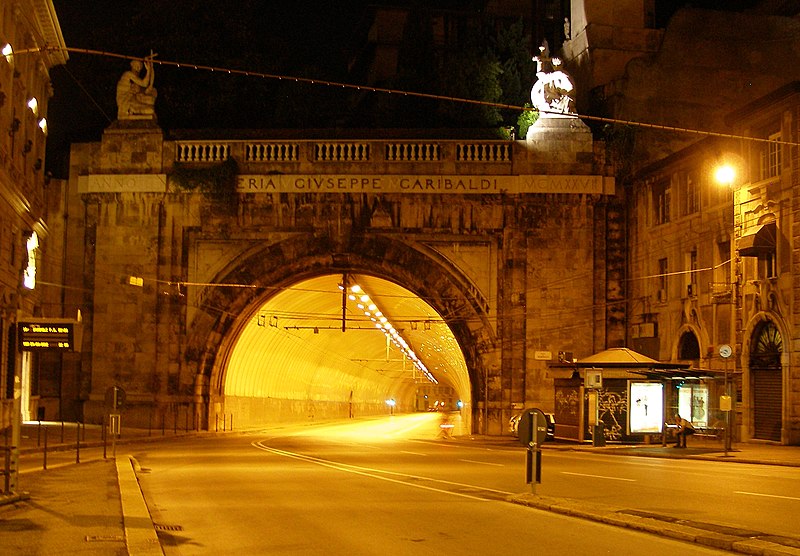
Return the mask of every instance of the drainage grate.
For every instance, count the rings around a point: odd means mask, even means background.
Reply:
[[[183,530],[182,526],[178,525],[155,524],[154,523],[154,528],[158,531],[181,531]]]

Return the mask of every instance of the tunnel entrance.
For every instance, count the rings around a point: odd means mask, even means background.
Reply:
[[[226,358],[221,384],[224,412],[234,418],[239,428],[251,428],[278,423],[342,419],[430,410],[459,411],[468,429],[472,407],[471,385],[466,362],[458,341],[442,315],[421,298],[397,283],[369,274],[321,274],[272,291],[259,301],[241,326]]]

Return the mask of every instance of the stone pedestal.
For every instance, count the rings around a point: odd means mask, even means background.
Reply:
[[[161,173],[163,165],[163,132],[154,119],[145,120],[119,120],[112,123],[104,132],[100,148],[100,157],[98,161],[101,171],[107,169],[113,169],[112,173],[123,173],[135,171],[139,173]]]
[[[569,166],[569,170],[562,173],[575,173],[576,169],[575,163],[587,165],[585,173],[589,175],[592,171],[591,166],[594,160],[594,149],[591,131],[587,125],[576,116],[549,116],[541,116],[527,131],[526,142],[531,162],[546,163],[551,167],[560,165]]]

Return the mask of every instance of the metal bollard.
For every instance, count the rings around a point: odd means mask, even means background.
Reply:
[[[76,422],[76,463],[80,463],[80,423]]]
[[[5,450],[4,493],[11,493],[12,488],[11,483],[11,478],[14,471],[12,468],[12,453],[15,447],[6,445]]]
[[[45,426],[44,429],[44,439],[43,462],[43,469],[47,470],[47,464],[48,442],[48,433],[47,426]]]

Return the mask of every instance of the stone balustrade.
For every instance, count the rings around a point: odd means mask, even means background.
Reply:
[[[215,142],[179,142],[176,146],[176,161],[187,163],[221,162],[229,159],[231,147],[229,143]]]
[[[508,141],[483,141],[479,142],[445,141],[434,142],[388,141],[293,141],[289,142],[249,141],[180,141],[176,143],[175,162],[190,163],[214,163],[223,161],[233,156],[247,162],[295,162],[301,160],[310,160],[322,162],[382,162],[374,160],[374,155],[383,155],[383,162],[438,162],[448,158],[460,162],[507,163],[512,162],[513,144]]]

